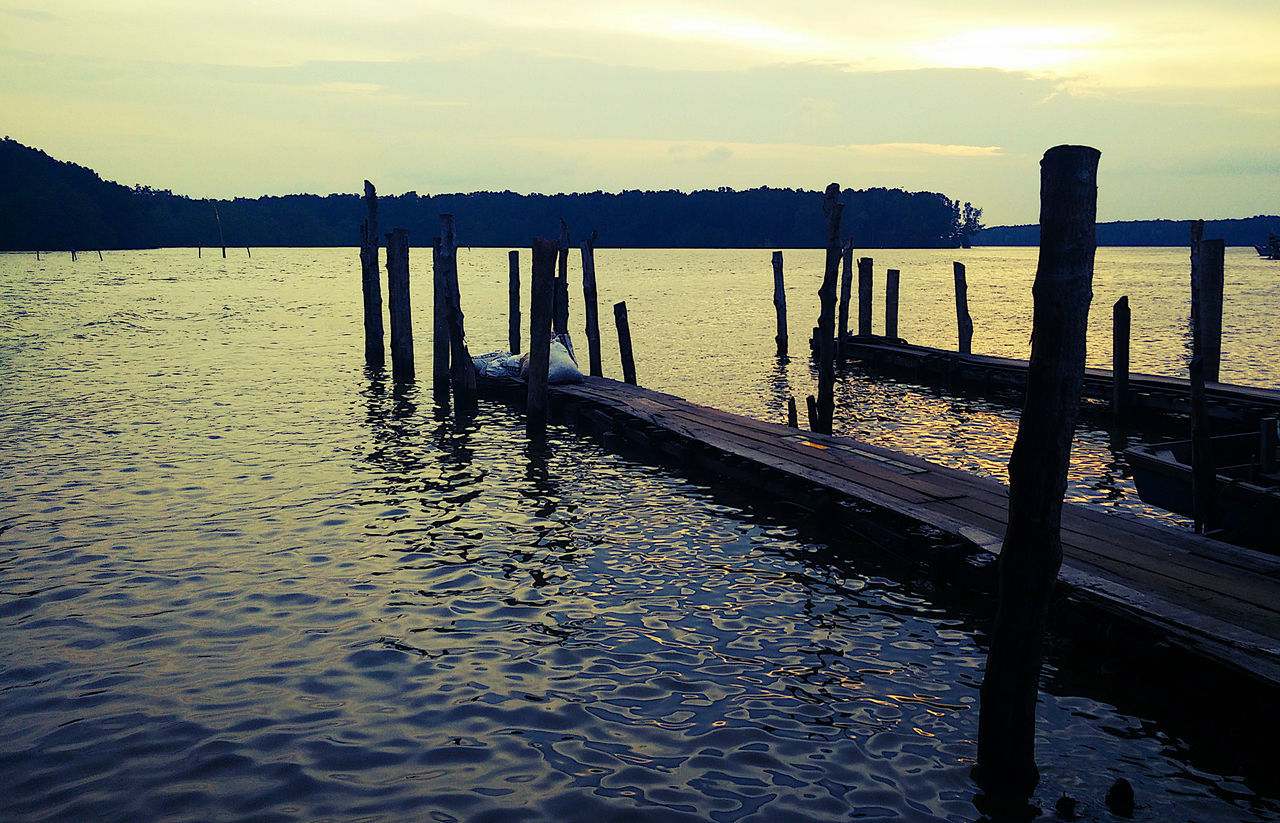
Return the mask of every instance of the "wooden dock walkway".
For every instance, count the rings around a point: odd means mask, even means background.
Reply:
[[[996,393],[1020,393],[1025,388],[1027,360],[968,354],[892,341],[882,337],[852,337],[845,339],[844,350],[846,359],[861,361],[875,371],[900,375],[919,383],[969,387]],[[1206,397],[1211,419],[1251,426],[1263,417],[1280,415],[1280,390],[1223,383],[1206,383]],[[1129,396],[1133,411],[1189,415],[1189,379],[1134,373],[1130,373]],[[1086,368],[1082,399],[1104,401],[1109,408],[1112,395],[1113,374],[1110,369]]]
[[[823,512],[861,511],[869,523],[898,519],[925,525],[963,542],[974,559],[989,561],[999,553],[1007,517],[1007,488],[1000,483],[844,437],[819,435],[694,404],[678,397],[602,378],[587,378],[583,383],[550,388],[555,419],[585,425],[686,463],[701,465],[773,494],[784,489],[813,501],[824,494],[829,498]],[[1232,670],[1271,691],[1280,685],[1280,558],[1236,547],[1158,523],[1066,503],[1062,518],[1063,561],[1058,594],[1099,610],[1150,637]]]

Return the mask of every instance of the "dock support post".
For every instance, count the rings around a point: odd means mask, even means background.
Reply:
[[[1277,444],[1280,439],[1280,431],[1277,430],[1277,417],[1267,417],[1260,420],[1259,439],[1259,470],[1264,473],[1271,473],[1277,471]]]
[[[443,403],[447,402],[450,390],[450,340],[448,314],[449,308],[449,290],[440,256],[441,238],[437,236],[433,240],[433,301],[432,380],[433,395],[438,402]]]
[[[553,323],[555,280],[555,269],[558,250],[557,242],[539,237],[532,241],[531,295],[529,363],[526,375],[527,387],[526,430],[528,438],[539,443],[545,439],[548,401],[548,377],[550,342]]]
[[[372,367],[381,367],[385,361],[383,337],[382,308],[378,254],[377,200],[376,189],[370,181],[364,180],[364,197],[367,207],[367,216],[360,226],[361,245],[360,254],[361,261],[366,364]]]
[[[594,248],[598,233],[593,231],[588,239],[581,244],[585,330],[588,345],[589,365],[590,376],[603,377],[601,347],[598,314],[598,296],[594,263]]]
[[[1049,602],[1061,563],[1060,521],[1072,437],[1085,370],[1085,344],[1096,246],[1097,150],[1086,146],[1058,146],[1047,151],[1041,162],[1041,242],[1034,288],[1033,344],[1028,367],[1025,403],[1010,461],[1009,520],[999,561],[999,600],[981,692],[977,763],[972,774],[983,792],[974,801],[980,811],[996,819],[1023,817],[1040,776],[1034,760],[1035,710]]]
[[[627,307],[625,301],[616,303],[613,307],[618,338],[621,360],[625,382],[632,385],[637,385],[637,380],[633,355]]]
[[[1112,366],[1113,380],[1112,407],[1113,427],[1118,430],[1126,424],[1128,417],[1129,395],[1131,314],[1127,296],[1123,296],[1113,305],[1113,335]]]
[[[1204,360],[1204,377],[1207,382],[1218,382],[1220,373],[1224,280],[1224,241],[1220,239],[1200,239],[1199,244],[1198,266],[1192,266],[1192,305],[1191,320],[1193,327],[1193,340],[1199,340],[1200,353]],[[1195,221],[1199,226],[1199,232],[1203,233],[1203,221]]]
[[[560,219],[560,234],[558,248],[558,267],[555,281],[554,298],[553,330],[556,335],[568,334],[568,300],[567,267],[570,237],[566,220]]]
[[[777,317],[777,330],[775,338],[778,357],[786,357],[788,352],[788,340],[786,310],[786,301],[783,274],[783,251],[773,251],[772,262],[774,277],[774,293],[773,300]]]
[[[845,339],[848,335],[850,308],[852,293],[853,246],[852,239],[846,239],[842,247],[840,288],[838,310],[838,329],[836,339],[836,357],[838,362],[843,362],[845,354]],[[861,313],[861,290],[859,308]]]
[[[468,412],[474,409],[476,402],[476,377],[474,363],[466,346],[464,326],[464,315],[461,309],[457,265],[457,246],[455,222],[453,214],[440,214],[441,233],[437,256],[446,289],[446,317],[448,328],[450,359],[450,378],[455,402],[459,411]]]
[[[510,250],[509,255],[509,351],[513,354],[518,354],[521,350],[520,278],[519,261],[519,250]]]
[[[795,398],[794,396],[788,396],[788,412],[787,425],[792,428],[799,428],[798,417],[798,410]]]
[[[807,415],[810,431],[819,432],[819,417],[817,401],[813,394],[806,397]]]
[[[891,340],[897,339],[900,270],[896,269],[888,269],[886,281],[885,334],[886,339]]]
[[[1192,297],[1191,319],[1192,335],[1192,355],[1189,366],[1191,429],[1193,518],[1195,531],[1202,534],[1215,528],[1217,524],[1216,473],[1208,425],[1208,412],[1205,391],[1209,358],[1206,351],[1213,346],[1206,333],[1212,322],[1208,320],[1207,304],[1211,303],[1210,291],[1215,269],[1220,283],[1224,256],[1223,240],[1203,240],[1203,220],[1192,221],[1190,232]]]
[[[873,266],[873,258],[864,257],[858,259],[859,303],[858,334],[862,336],[872,336]]]
[[[415,377],[409,283],[409,249],[408,230],[396,227],[392,232],[385,235],[392,367],[394,382],[412,382]]]
[[[832,183],[826,188],[823,206],[823,211],[826,223],[826,262],[823,282],[819,292],[821,307],[819,321],[817,418],[815,432],[831,434],[834,414],[834,346],[837,280],[841,256],[841,246],[839,236],[840,223],[843,206],[840,202],[840,189],[838,183]]]
[[[974,329],[973,322],[968,309],[966,271],[964,264],[957,262],[953,262],[953,268],[955,288],[955,296],[959,344],[958,351],[962,354],[971,354],[971,343]]]

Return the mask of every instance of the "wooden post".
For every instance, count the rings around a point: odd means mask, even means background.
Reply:
[[[1267,417],[1260,420],[1259,431],[1259,470],[1264,473],[1271,473],[1277,470],[1277,444],[1280,439],[1280,432],[1277,428],[1277,417]]]
[[[783,251],[774,251],[772,257],[772,263],[774,275],[774,293],[773,300],[777,317],[777,331],[775,337],[778,357],[786,357],[788,352],[788,340],[786,310],[786,300],[783,275]]]
[[[521,326],[519,254],[518,250],[510,250],[509,255],[509,349],[512,354],[518,354],[521,350],[520,336]]]
[[[222,256],[225,260],[226,256],[226,252],[225,239],[221,222],[219,211],[216,206],[214,208],[216,221],[218,226]]]
[[[598,312],[598,300],[594,261],[594,250],[597,234],[594,230],[588,239],[581,244],[585,327],[585,334],[587,339],[589,355],[589,372],[591,376],[603,377]]]
[[[437,256],[446,290],[446,317],[448,328],[450,363],[450,380],[455,401],[460,409],[465,412],[473,408],[476,401],[476,378],[474,364],[465,343],[464,317],[460,304],[460,295],[457,266],[457,246],[454,216],[450,214],[440,214],[441,233]]]
[[[250,260],[252,258],[250,247],[246,245],[246,250],[247,256]]]
[[[383,337],[382,304],[378,255],[377,197],[375,187],[370,181],[364,180],[364,197],[367,208],[367,215],[360,227],[361,246],[360,253],[362,280],[366,364],[373,367],[383,366],[385,359]]]
[[[826,224],[826,262],[823,283],[819,291],[821,307],[819,321],[817,418],[815,432],[831,434],[834,414],[834,345],[836,302],[836,287],[841,255],[841,246],[839,236],[840,222],[843,205],[839,202],[840,189],[838,184],[832,183],[827,187],[824,198],[823,211]]]
[[[837,360],[843,362],[845,355],[845,339],[848,335],[849,329],[849,308],[851,300],[852,290],[853,244],[852,239],[846,239],[842,247],[841,274],[838,310],[838,329],[836,339],[836,354]]]
[[[448,316],[449,310],[449,291],[440,257],[441,238],[437,236],[433,240],[433,304],[432,383],[433,395],[438,402],[447,402],[450,390],[450,340]]]
[[[798,428],[798,411],[796,401],[794,396],[788,396],[788,412],[787,425],[792,428]]]
[[[527,387],[526,428],[528,437],[539,442],[545,437],[547,418],[548,394],[547,388],[550,344],[553,321],[556,259],[558,250],[556,241],[537,237],[532,243],[530,330],[529,363],[526,375]]]
[[[568,301],[567,264],[570,238],[567,223],[561,218],[560,223],[560,235],[558,249],[558,268],[555,282],[554,301],[553,329],[555,334],[568,334]]]
[[[614,304],[615,325],[617,330],[621,360],[625,382],[632,385],[637,385],[637,380],[634,361],[627,308],[625,301]]]
[[[385,234],[391,349],[393,379],[397,382],[412,382],[415,378],[409,282],[409,245],[407,229],[395,228],[393,232]]]
[[[72,262],[76,262],[77,260],[77,252],[74,248],[72,251],[71,249],[71,258]]]
[[[974,329],[967,302],[967,287],[965,266],[959,262],[954,262],[953,267],[955,290],[955,297],[959,343],[958,351],[963,354],[971,354],[971,343]]]
[[[35,253],[37,262],[39,262],[41,259],[40,255],[40,251],[37,249]]]
[[[1200,352],[1204,360],[1205,381],[1218,383],[1220,371],[1224,281],[1224,241],[1220,239],[1201,239],[1199,246],[1199,266],[1192,269],[1192,309],[1193,339],[1199,339]]]
[[[1035,709],[1049,601],[1061,562],[1060,521],[1072,436],[1083,384],[1086,334],[1096,245],[1097,149],[1081,146],[1058,146],[1047,151],[1041,163],[1041,242],[1034,288],[1033,335],[1024,407],[1009,466],[1010,483],[1008,524],[999,561],[999,600],[981,692],[977,763],[973,775],[983,792],[973,801],[983,813],[998,820],[1024,814],[1040,775],[1034,761]]]
[[[873,270],[873,258],[864,257],[858,259],[859,303],[858,334],[862,336],[872,336]]]
[[[1129,391],[1131,314],[1127,296],[1123,296],[1113,305],[1113,339],[1112,364],[1113,380],[1112,405],[1113,428],[1122,429],[1128,419]]]
[[[898,339],[898,313],[900,273],[899,269],[888,269],[886,281],[885,328],[885,337],[890,340]]]
[[[104,259],[101,250],[97,250],[97,253],[101,261],[105,260]]]
[[[1203,240],[1203,221],[1193,221],[1190,230],[1192,298],[1191,316],[1192,338],[1192,355],[1189,365],[1193,516],[1195,532],[1203,534],[1217,526],[1216,473],[1209,431],[1205,387],[1207,367],[1206,307],[1211,301],[1206,283],[1213,280],[1212,268],[1221,267],[1224,251],[1222,240]]]
[[[817,401],[813,394],[806,397],[807,414],[808,422],[810,431],[819,432],[819,415]]]

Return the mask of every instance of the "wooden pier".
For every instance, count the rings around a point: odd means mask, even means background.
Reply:
[[[897,375],[916,383],[976,390],[995,395],[1020,395],[1025,386],[1028,361],[1019,359],[969,354],[909,344],[876,336],[856,336],[845,339],[843,347],[846,359],[859,361],[872,371]],[[1253,426],[1259,418],[1280,415],[1280,390],[1213,382],[1206,383],[1206,400],[1211,420]],[[1190,386],[1187,378],[1131,373],[1128,377],[1129,410],[1135,414],[1186,415],[1190,414]],[[1104,403],[1107,410],[1112,402],[1114,382],[1111,369],[1086,368],[1082,400]]]
[[[841,520],[881,546],[905,541],[910,526],[953,538],[954,550],[923,561],[950,567],[944,574],[990,566],[1000,551],[1007,517],[1007,488],[999,483],[846,437],[822,435],[701,406],[677,397],[603,378],[586,378],[583,383],[550,388],[553,419],[587,428],[690,467],[708,470],[779,499],[789,499],[816,510],[821,520]],[[1056,598],[1104,615],[1145,638],[1144,642],[1168,644],[1202,661],[1210,661],[1271,692],[1280,686],[1280,558],[1236,547],[1153,521],[1066,504],[1062,516],[1063,564]],[[523,394],[523,384],[510,383],[504,392],[515,400]],[[503,384],[483,380],[488,391],[503,391]]]

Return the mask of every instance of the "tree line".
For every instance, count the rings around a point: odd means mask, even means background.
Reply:
[[[93,171],[6,138],[0,144],[0,250],[49,250],[215,246],[356,246],[366,205],[358,194],[264,196],[226,200],[198,199],[139,185],[131,187],[103,180]],[[821,191],[763,187],[742,191],[725,188],[689,192],[625,190],[619,193],[521,194],[509,191],[427,195],[412,192],[379,198],[379,223],[383,230],[404,226],[413,245],[429,245],[438,229],[440,213],[455,214],[462,246],[523,247],[535,236],[558,236],[561,217],[582,236],[597,231],[601,247],[818,248],[824,246]],[[844,191],[844,232],[859,248],[953,247],[981,229],[981,209],[936,193],[876,188]]]

